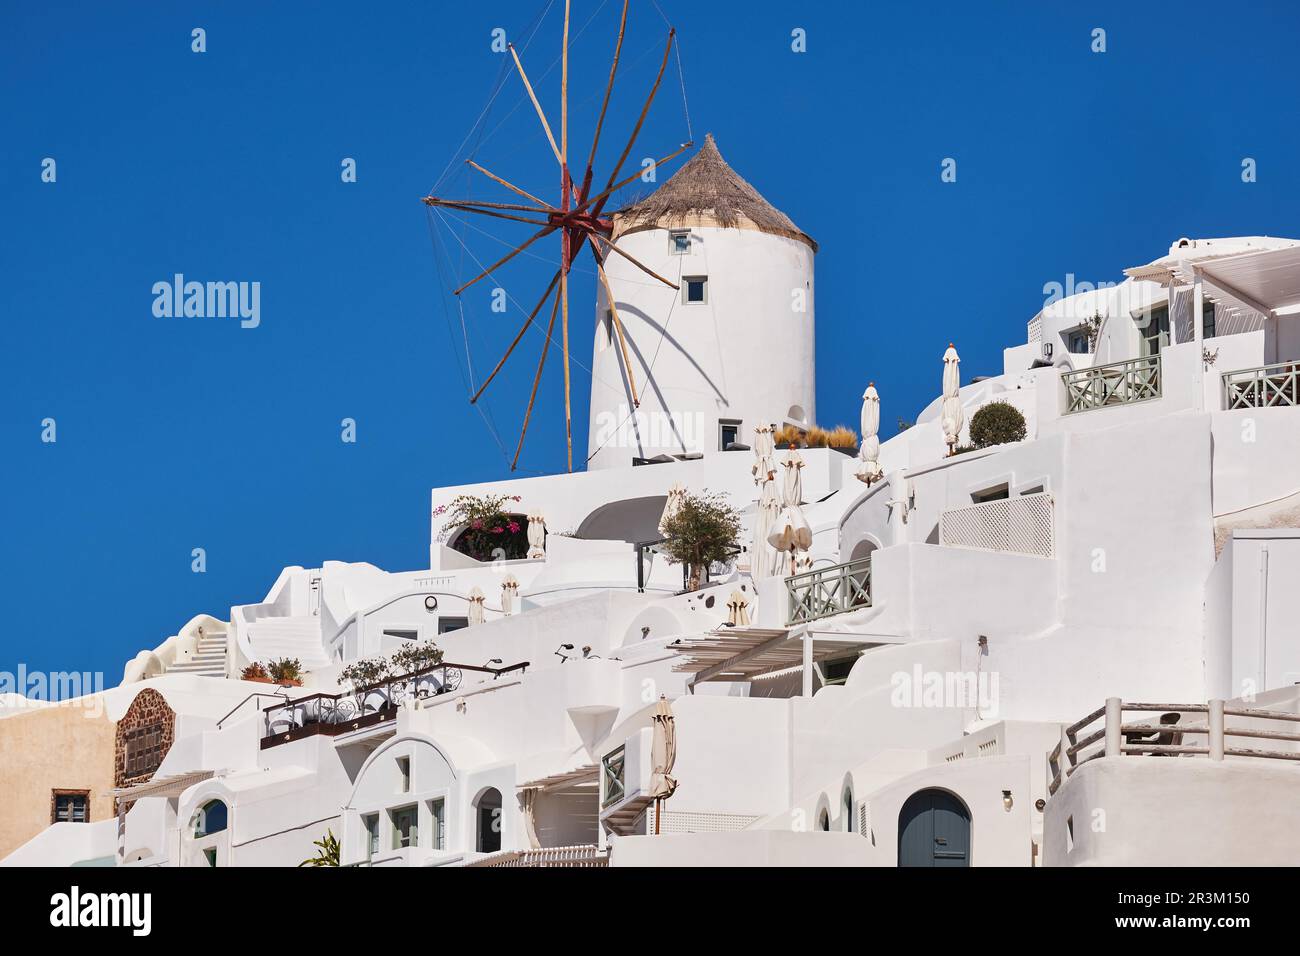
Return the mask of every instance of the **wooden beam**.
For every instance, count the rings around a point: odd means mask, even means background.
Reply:
[[[624,0],[618,34],[607,85],[594,135],[581,193],[581,199],[585,200],[591,181],[598,145],[611,96],[624,38],[628,9],[628,0]]]
[[[535,234],[500,260],[485,269],[478,275],[454,290],[453,294],[457,295],[501,266],[520,253],[537,240],[556,231],[557,227],[549,226],[535,233]]]
[[[466,160],[467,164],[483,173],[491,179],[521,196],[528,199],[549,210],[554,211],[554,207],[544,201],[512,184],[471,160]]]
[[[549,215],[557,211],[552,207],[544,205],[530,205],[494,202],[465,199],[449,199],[440,197],[426,196],[422,200],[426,205],[435,206],[476,207],[492,210],[523,211]]]
[[[424,201],[426,205],[442,208],[454,209],[458,211],[470,212],[486,216],[530,224],[548,226],[552,224],[547,220],[522,217],[489,209],[478,208],[459,201],[443,200],[432,197],[426,197]]]
[[[634,407],[639,407],[639,399],[636,388],[634,371],[632,367],[625,337],[624,331],[615,301],[614,294],[604,269],[602,259],[593,244],[590,248],[597,265],[598,275],[606,294],[612,316],[613,324],[616,330],[625,369],[626,369]]]
[[[538,312],[554,288],[560,276],[558,269],[542,297],[527,318],[505,353],[492,371],[471,399],[471,404],[476,403],[478,399],[504,365],[506,361],[523,336]]]
[[[664,53],[657,76],[630,137],[617,163],[612,170],[607,186],[607,190],[614,183],[636,140],[661,82],[668,61],[675,35],[675,28],[670,28]]]
[[[521,63],[513,44],[507,44],[519,73],[540,120],[554,154],[562,167],[564,164],[564,160],[555,140],[544,112],[535,94]]]
[[[560,157],[562,167],[567,164],[568,122],[568,106],[567,102],[568,82],[568,68],[570,9],[571,4],[570,0],[565,0],[565,8],[562,47],[561,102],[561,134]]]
[[[612,194],[641,176],[643,172],[638,172],[617,183],[596,196],[587,199],[582,202],[574,209],[574,213],[581,213],[593,204],[600,203]],[[674,158],[693,146],[693,140],[684,144],[674,151],[656,162],[656,168]]]
[[[555,323],[560,299],[558,291],[554,298],[546,335],[525,415],[520,437],[514,457],[511,464],[511,471],[516,470],[517,463],[520,456],[537,394]],[[556,276],[552,283],[559,279],[561,273],[557,272]]]
[[[568,295],[567,268],[561,270],[560,289],[560,294],[562,301],[562,318],[564,365],[566,439],[567,447],[567,470],[572,473],[571,397],[571,386],[569,356]]]
[[[661,276],[618,247],[611,241],[596,231],[588,229],[589,234],[597,238],[610,249],[634,264],[637,268],[675,290],[680,289],[680,286]]]

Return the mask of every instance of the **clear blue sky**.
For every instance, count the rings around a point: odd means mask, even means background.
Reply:
[[[94,4],[7,1],[0,16],[0,271],[0,453],[2,485],[0,669],[102,670],[112,685],[128,657],[172,633],[194,614],[260,600],[283,565],[363,559],[393,571],[427,566],[430,487],[505,476],[508,464],[479,413],[467,405],[458,315],[448,312],[421,197],[436,183],[483,108],[504,62],[489,46],[495,26],[517,40],[545,6],[544,0],[475,3],[185,2]],[[1300,110],[1293,65],[1300,15],[1292,2],[813,4],[659,0],[677,27],[694,138],[712,130],[729,162],[817,240],[818,419],[854,424],[866,380],[876,380],[889,424],[935,397],[944,346],[957,342],[966,376],[999,372],[1002,347],[1020,342],[1050,280],[1114,280],[1182,235],[1300,234]],[[552,196],[555,165],[514,82],[497,103],[478,159]],[[261,282],[261,326],[246,330],[229,319],[154,318],[151,286],[179,272],[193,279]],[[606,141],[616,150],[633,121],[664,36],[663,20],[647,0],[636,0]],[[574,45],[574,141],[585,155],[618,8],[610,0]],[[532,474],[564,467],[558,363],[551,362],[522,464]],[[674,60],[635,157],[666,153],[688,135]],[[524,345],[485,411],[511,447],[538,350]],[[489,363],[520,322],[516,313],[493,317],[479,295],[467,311],[476,364]],[[589,363],[593,288],[588,275],[575,281],[576,359]],[[540,75],[558,48],[559,5],[545,19],[525,61]],[[534,260],[505,282],[521,303],[538,293]],[[585,448],[585,373],[575,365],[578,449]],[[553,116],[558,96],[556,73],[538,82]],[[443,187],[491,192],[456,172]],[[356,158],[358,182],[340,182],[342,158]],[[944,157],[958,160],[957,183],[939,181]],[[357,443],[339,441],[342,418],[357,420]],[[1258,183],[1241,182],[1242,158],[1258,161]],[[1107,53],[1090,52],[1092,28],[1106,29]],[[191,52],[192,28],[206,29],[207,53]],[[807,30],[807,53],[791,52],[793,28]],[[206,549],[207,573],[191,573],[194,547]],[[57,443],[40,441],[44,418],[57,420]],[[57,160],[57,182],[41,182],[43,158]],[[599,5],[575,3],[575,31]]]

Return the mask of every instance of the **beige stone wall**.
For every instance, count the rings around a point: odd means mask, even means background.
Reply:
[[[0,719],[0,859],[50,825],[53,790],[89,790],[89,821],[102,821],[113,816],[115,722],[102,712],[66,704],[35,709]]]

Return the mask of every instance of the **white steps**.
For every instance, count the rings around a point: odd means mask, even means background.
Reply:
[[[323,647],[320,631],[320,617],[307,615],[294,617],[266,617],[254,621],[244,627],[254,659],[264,663],[282,658],[297,658],[305,670],[330,666],[331,662]]]
[[[186,661],[175,663],[166,669],[166,673],[185,673],[224,678],[226,674],[226,635],[217,636],[205,636],[199,639],[196,651]]]

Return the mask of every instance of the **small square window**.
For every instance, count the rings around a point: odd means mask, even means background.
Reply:
[[[88,822],[89,818],[88,805],[88,791],[55,791],[53,795],[53,803],[52,822],[56,823],[60,822],[83,823]]]
[[[418,808],[414,805],[391,810],[391,817],[393,828],[393,849],[395,850],[418,846]]]
[[[693,277],[684,277],[682,281],[683,304],[707,304],[707,277],[701,276]]]
[[[670,255],[686,255],[690,253],[691,249],[691,235],[689,230],[672,230],[670,233]]]
[[[741,422],[737,420],[719,420],[719,434],[720,450],[724,451],[728,450],[731,445],[738,442]]]
[[[430,802],[430,819],[432,843],[432,850],[442,850],[446,848],[445,827],[445,798],[436,798]]]
[[[444,634],[453,631],[463,629],[469,626],[468,618],[463,616],[457,617],[440,617],[438,623],[438,634]]]
[[[371,859],[380,852],[379,837],[379,817],[377,813],[363,816],[362,820],[365,833],[366,859]]]
[[[398,757],[396,761],[399,773],[399,792],[404,793],[410,792],[411,781],[410,776],[410,757]]]

